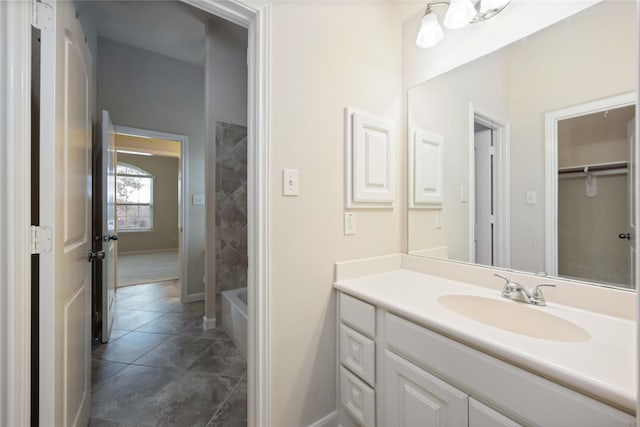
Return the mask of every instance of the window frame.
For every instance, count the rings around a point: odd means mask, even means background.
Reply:
[[[146,233],[153,232],[155,223],[154,218],[154,196],[155,176],[150,173],[146,170],[140,167],[124,162],[116,161],[116,172],[115,176],[116,194],[115,206],[116,214],[116,229],[118,233]],[[150,179],[150,192],[149,203],[122,203],[118,202],[117,191],[118,177],[139,178],[146,178]],[[149,227],[131,228],[121,228],[118,224],[118,206],[149,206],[149,220],[150,224]],[[118,173],[118,167],[120,165],[140,171],[143,174]]]

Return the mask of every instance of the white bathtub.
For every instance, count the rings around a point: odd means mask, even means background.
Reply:
[[[221,310],[222,326],[225,331],[231,338],[243,357],[247,360],[247,287],[222,292]]]

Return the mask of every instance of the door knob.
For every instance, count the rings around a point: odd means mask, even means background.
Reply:
[[[118,236],[116,235],[109,235],[107,239],[107,240],[111,240],[116,241],[118,240]]]
[[[629,233],[621,233],[617,236],[621,239],[624,239],[631,240],[631,234]]]
[[[89,251],[88,254],[88,262],[91,262],[95,260],[102,260],[104,259],[106,255],[104,251]]]

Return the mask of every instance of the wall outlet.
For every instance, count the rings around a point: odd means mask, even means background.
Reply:
[[[355,213],[353,212],[345,212],[344,215],[344,235],[354,235],[355,233]]]

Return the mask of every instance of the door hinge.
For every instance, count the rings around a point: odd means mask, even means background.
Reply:
[[[54,28],[54,10],[52,5],[38,1],[33,0],[32,3],[33,7],[32,24],[35,28],[39,29],[42,31],[52,31]]]
[[[490,146],[489,149],[489,155],[491,156],[495,156],[496,154],[496,150],[495,146]]]
[[[490,215],[489,218],[489,223],[491,224],[495,224],[496,220],[496,216],[494,215]]]
[[[48,253],[52,251],[52,230],[50,227],[42,226],[37,226],[31,225],[31,254],[41,254]]]

